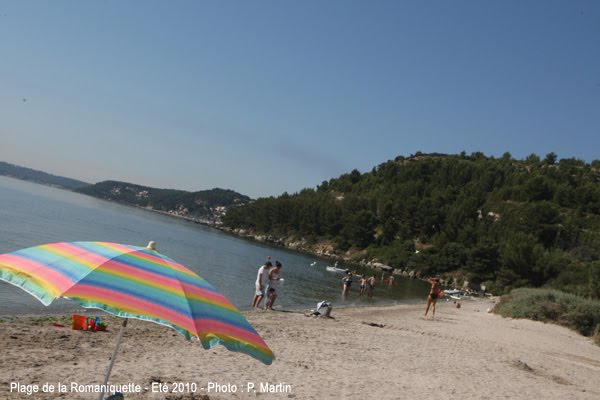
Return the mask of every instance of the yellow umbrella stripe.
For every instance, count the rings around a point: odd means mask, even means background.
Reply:
[[[46,298],[53,299],[61,295],[62,291],[61,287],[70,286],[72,282],[60,275],[42,266],[35,266],[35,274],[24,268],[22,261],[17,265],[12,264],[5,255],[0,261],[0,274],[2,278],[11,283],[16,284],[24,288],[33,295],[39,299]]]
[[[92,270],[99,265],[109,260],[110,259],[99,254],[81,251],[81,256],[73,254],[73,250],[67,248],[62,244],[49,244],[39,246],[39,248],[64,259],[63,261],[70,261],[80,266],[84,267],[88,270]]]

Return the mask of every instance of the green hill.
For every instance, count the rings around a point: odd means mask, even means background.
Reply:
[[[497,293],[523,286],[547,286],[598,298],[600,274],[600,160],[589,163],[575,159],[558,159],[552,152],[542,160],[533,154],[522,160],[514,160],[508,152],[501,158],[487,157],[481,153],[448,155],[418,153],[409,157],[398,157],[362,174],[356,170],[325,182],[314,189],[306,189],[296,194],[260,199],[253,203],[230,211],[223,219],[225,227],[236,230],[242,229],[257,235],[269,235],[288,243],[302,243],[303,248],[315,252],[328,248],[331,252],[353,261],[375,260],[400,269],[412,270],[424,275],[441,274],[486,284],[489,289]]]
[[[125,204],[137,206],[199,221],[205,223],[220,223],[221,216],[226,213],[228,209],[249,203],[251,199],[234,191],[218,188],[196,192],[168,189],[158,189],[129,183],[114,181],[105,181],[87,187],[79,188],[77,192],[100,198]]]
[[[71,190],[74,190],[91,184],[84,182],[69,178],[54,175],[44,172],[11,164],[0,161],[0,174],[18,179],[25,180],[41,184],[49,185]]]

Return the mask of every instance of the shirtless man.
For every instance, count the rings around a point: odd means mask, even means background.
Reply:
[[[374,289],[376,285],[376,280],[375,275],[372,275],[367,281],[367,295],[370,300],[372,298]]]
[[[367,282],[367,279],[365,274],[364,274],[361,276],[360,283],[359,297],[361,297],[362,296],[365,290]]]

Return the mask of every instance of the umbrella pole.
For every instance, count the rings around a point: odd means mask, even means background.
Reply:
[[[118,351],[124,332],[125,328],[127,325],[128,320],[126,317],[123,321],[118,335],[116,344],[112,354],[110,362],[107,369],[105,377],[103,382],[102,387],[107,385],[111,371],[115,361]],[[104,396],[104,390],[101,390],[101,393],[99,395],[98,400],[102,400]]]

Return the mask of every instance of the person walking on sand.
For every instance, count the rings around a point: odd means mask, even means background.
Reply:
[[[430,293],[428,297],[427,305],[426,310],[424,315],[427,316],[430,307],[431,305],[432,311],[432,320],[435,316],[436,303],[439,296],[440,286],[440,282],[439,278],[436,277],[427,279],[427,281],[431,284]]]
[[[263,283],[264,281],[264,277],[266,277],[268,273],[268,269],[272,267],[272,262],[268,261],[258,269],[257,278],[255,284],[255,294],[253,300],[252,306],[257,309],[258,309],[261,302],[265,294],[265,287]]]
[[[267,291],[268,295],[267,299],[265,303],[265,310],[272,310],[273,305],[277,296],[277,290],[276,292],[277,287],[283,279],[281,278],[280,273],[282,265],[279,261],[275,261],[275,267],[270,270],[268,274],[268,283]]]
[[[372,275],[367,281],[367,296],[370,300],[373,296],[374,289],[376,285],[376,279],[375,275]]]

